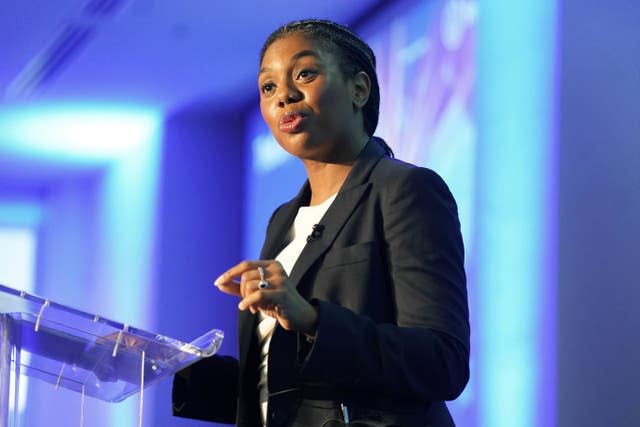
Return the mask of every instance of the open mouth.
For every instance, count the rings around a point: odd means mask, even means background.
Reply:
[[[305,120],[307,116],[303,113],[298,111],[292,111],[285,114],[280,118],[279,125],[279,130],[286,132],[295,132],[301,129]]]

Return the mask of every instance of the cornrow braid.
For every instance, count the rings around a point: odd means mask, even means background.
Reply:
[[[380,93],[376,70],[376,60],[375,55],[370,46],[359,37],[355,32],[344,26],[328,20],[316,19],[308,19],[288,23],[278,28],[267,38],[260,52],[260,63],[263,59],[266,51],[276,40],[294,33],[302,34],[325,45],[337,53],[341,70],[345,77],[352,77],[362,71],[366,73],[371,81],[371,89],[368,101],[362,108],[365,132],[372,138],[378,123],[380,102]],[[383,139],[375,137],[374,140],[383,147],[387,156],[393,157],[393,151]]]

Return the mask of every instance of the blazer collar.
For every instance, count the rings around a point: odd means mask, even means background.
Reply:
[[[352,200],[356,194],[351,194],[351,190],[366,183],[373,167],[385,155],[381,146],[375,142],[373,137],[363,148],[330,208],[320,222],[325,228],[322,235],[326,236],[328,231],[326,222],[331,218],[331,225],[339,225],[332,222],[340,220],[331,211],[339,210],[343,211],[348,206],[354,208],[357,201]],[[303,185],[297,196],[283,205],[275,212],[269,225],[262,250],[259,259],[273,259],[286,246],[290,229],[300,207],[307,206],[311,198],[311,191],[308,179]],[[348,215],[341,219],[347,219]]]
[[[366,183],[369,179],[371,171],[377,163],[384,155],[384,149],[375,140],[380,138],[372,137],[370,140],[361,151],[339,192],[340,193],[359,185]]]
[[[368,179],[373,168],[384,155],[382,147],[371,139],[360,153],[334,201],[319,223],[323,228],[320,235],[306,245],[295,264],[289,276],[289,279],[296,287],[302,277],[315,261],[329,248],[355,208],[369,186]],[[265,244],[261,255],[262,259],[273,259],[284,247],[287,243],[286,238],[297,213],[300,207],[308,204],[311,194],[311,189],[307,180],[297,196],[288,203],[282,206],[279,211],[275,214],[265,240]]]

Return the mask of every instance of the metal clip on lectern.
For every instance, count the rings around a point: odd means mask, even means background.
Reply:
[[[142,426],[143,388],[167,377],[202,358],[209,357],[216,353],[223,339],[223,332],[214,329],[190,343],[184,343],[174,339],[144,331],[7,287],[0,284],[0,427],[13,427],[18,425],[19,375],[24,375],[50,382],[56,390],[60,387],[81,393],[79,417],[80,427],[84,425],[84,397],[89,396],[108,402],[119,402],[136,393],[141,392],[140,401],[139,422]]]

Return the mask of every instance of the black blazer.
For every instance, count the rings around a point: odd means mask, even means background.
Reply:
[[[294,266],[289,277],[303,296],[318,307],[319,319],[315,343],[309,343],[300,335],[276,326],[269,348],[269,426],[302,425],[294,423],[304,407],[338,408],[339,403],[346,403],[351,410],[352,421],[362,421],[361,425],[448,426],[454,425],[443,401],[456,398],[463,390],[469,378],[469,327],[463,247],[455,202],[445,183],[435,172],[386,157],[380,145],[373,140],[362,151],[333,203],[320,222],[322,228],[306,246]],[[173,394],[175,415],[221,422],[236,422],[238,426],[259,426],[258,383],[259,346],[255,334],[257,317],[247,311],[239,313],[239,362],[229,357],[214,357],[201,361],[176,375]],[[299,208],[310,201],[310,189],[307,181],[296,198],[276,209],[269,223],[261,259],[273,259],[288,243],[286,238]]]

